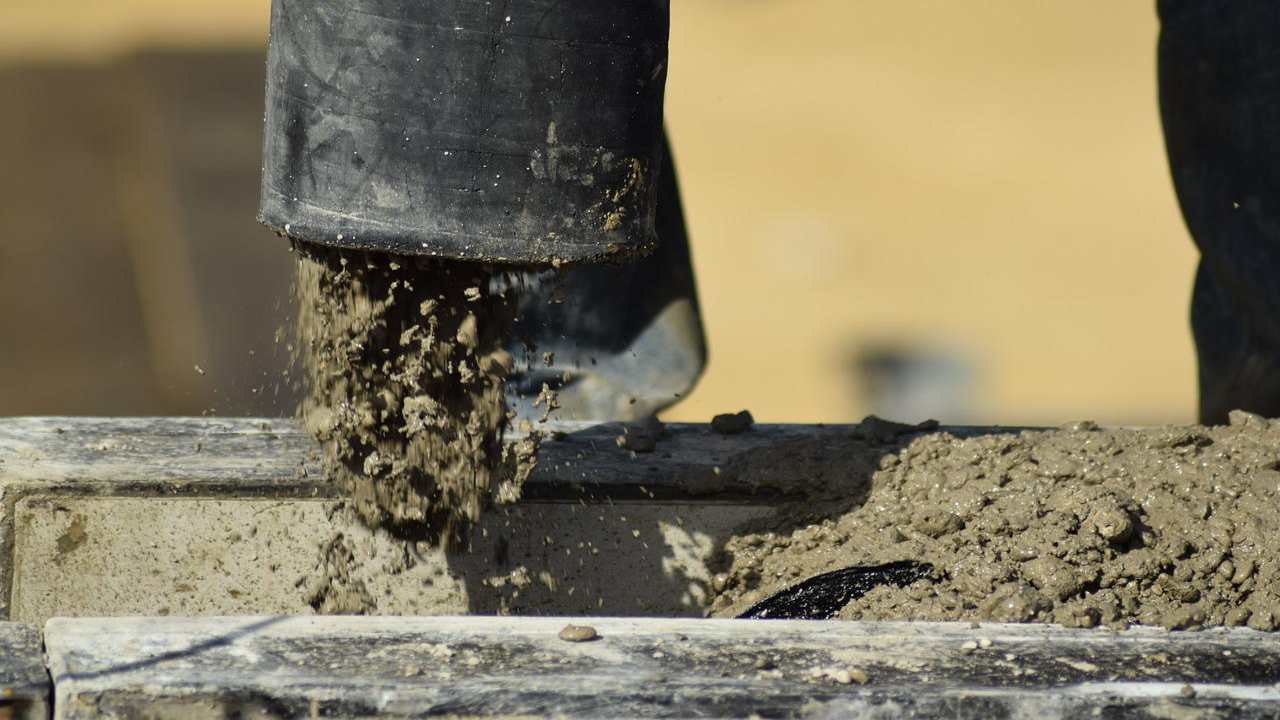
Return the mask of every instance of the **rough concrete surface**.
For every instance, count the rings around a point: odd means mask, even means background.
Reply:
[[[1122,632],[1070,630],[1043,626],[648,619],[451,617],[431,618],[170,618],[54,619],[45,626],[50,668],[56,690],[56,718],[167,716],[197,718],[250,717],[419,717],[429,715],[508,717],[550,716],[581,717],[937,717],[962,718],[1016,717],[1263,718],[1280,712],[1280,648],[1265,634],[1242,629],[1176,634],[1141,628]],[[563,639],[566,624],[590,627],[597,637],[583,643]]]
[[[31,496],[17,502],[12,618],[38,623],[55,616],[110,615],[217,615],[314,612],[309,600],[333,592],[353,591],[365,594],[364,611],[379,614],[521,613],[702,616],[711,590],[707,559],[738,525],[767,511],[759,506],[621,502],[610,504],[540,503],[499,509],[483,517],[469,548],[452,551],[425,547],[416,553],[394,538],[373,534],[359,522],[343,515],[335,501]],[[358,551],[351,574],[332,588],[312,585],[326,575],[314,568],[320,548],[335,538]]]
[[[40,636],[36,626],[13,623],[0,622],[0,720],[42,720],[48,716],[50,689],[49,678],[44,666]]]
[[[277,419],[153,418],[53,418],[0,418],[0,618],[8,618],[16,560],[14,554],[16,504],[25,498],[39,496],[48,498],[127,497],[163,499],[186,498],[242,498],[299,499],[331,496],[335,493],[320,474],[316,444],[289,422]],[[145,526],[167,522],[161,514],[147,515]],[[74,544],[76,532],[65,541]],[[128,561],[133,549],[121,557]]]

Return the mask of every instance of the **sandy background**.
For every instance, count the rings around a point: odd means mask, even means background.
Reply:
[[[1194,257],[1167,180],[1155,102],[1153,3],[873,0],[674,0],[668,109],[712,355],[704,382],[670,417],[693,420],[745,406],[768,421],[839,421],[876,411],[903,416],[929,413],[949,422],[1053,422],[1082,416],[1117,423],[1191,420],[1194,406],[1194,362],[1185,313]],[[284,248],[253,224],[266,0],[141,1],[5,0],[0,6],[0,90],[14,101],[0,118],[0,149],[11,162],[0,184],[0,334],[0,414],[96,413],[289,412],[270,386],[278,364],[271,341],[289,278]],[[139,59],[137,48],[165,51]]]

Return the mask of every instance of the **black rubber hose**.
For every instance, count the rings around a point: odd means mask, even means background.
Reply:
[[[933,566],[909,561],[901,561],[873,566],[853,566],[817,575],[768,597],[760,601],[738,616],[739,619],[831,619],[847,604],[877,587],[887,585],[902,587],[933,576]]]
[[[309,242],[351,248],[494,262],[543,263],[609,259],[644,254],[655,245],[654,214],[660,155],[669,14],[668,0],[510,0],[488,3],[460,0],[273,0],[269,46],[260,221],[283,235]]]

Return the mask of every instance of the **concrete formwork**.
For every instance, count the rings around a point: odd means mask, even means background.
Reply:
[[[1280,647],[1269,634],[1240,629],[1174,633],[1147,628],[1119,631],[1007,625],[701,620],[702,609],[718,549],[728,537],[767,517],[795,488],[772,487],[740,468],[793,442],[850,430],[846,427],[764,426],[740,435],[719,436],[704,426],[673,425],[655,452],[636,455],[616,446],[620,427],[556,424],[521,503],[489,512],[465,553],[421,548],[407,564],[405,546],[388,538],[361,537],[363,580],[379,599],[380,618],[314,617],[304,589],[318,549],[337,532],[369,532],[339,519],[340,493],[322,478],[313,441],[285,420],[22,418],[0,420],[0,591],[7,617],[46,624],[43,642],[32,626],[0,622],[0,717],[407,717],[435,713],[476,716],[707,716],[786,715],[896,717],[1270,717],[1280,713]],[[567,622],[595,627],[599,640],[573,644],[558,637]],[[565,616],[560,618],[458,616],[497,612]],[[662,618],[609,618],[605,615],[666,615]]]
[[[848,428],[768,425],[740,435],[718,435],[703,425],[672,425],[656,452],[637,454],[618,448],[619,425],[550,424],[537,469],[520,503],[488,512],[464,552],[421,548],[411,563],[404,562],[405,546],[334,517],[341,494],[322,477],[314,442],[289,420],[205,419],[15,418],[0,422],[0,617],[38,623],[57,615],[214,615],[312,612],[304,592],[320,548],[336,532],[359,536],[370,553],[363,581],[379,600],[379,613],[396,614],[521,613],[701,616],[712,573],[707,562],[737,527],[767,515],[780,496],[720,470],[745,453]]]

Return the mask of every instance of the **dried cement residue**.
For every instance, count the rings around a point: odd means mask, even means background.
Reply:
[[[513,368],[513,358],[502,349],[514,304],[485,266],[298,245],[299,359],[311,390],[301,408],[304,424],[321,442],[329,468],[350,492],[355,513],[365,523],[409,540],[456,541],[488,501],[513,502],[533,465],[534,440],[505,448],[502,435],[509,421],[502,383]],[[342,547],[327,548],[325,562],[341,564]]]
[[[904,439],[851,437],[834,444],[786,449],[789,456],[772,463],[768,457],[753,458],[749,471],[812,484],[816,468],[832,468],[831,462],[796,463],[805,458],[848,458],[839,477],[819,478],[816,498],[781,511],[769,525],[727,543],[723,574],[715,578],[714,615],[732,616],[764,597],[812,575],[851,565],[915,559],[933,564],[943,578],[901,588],[881,587],[843,608],[844,619],[989,620],[1053,622],[1069,626],[1143,624],[1185,628],[1213,625],[1245,625],[1266,631],[1280,628],[1280,423],[1236,412],[1231,426],[1102,431],[1087,423],[1053,431],[985,435],[964,439],[940,432]]]

